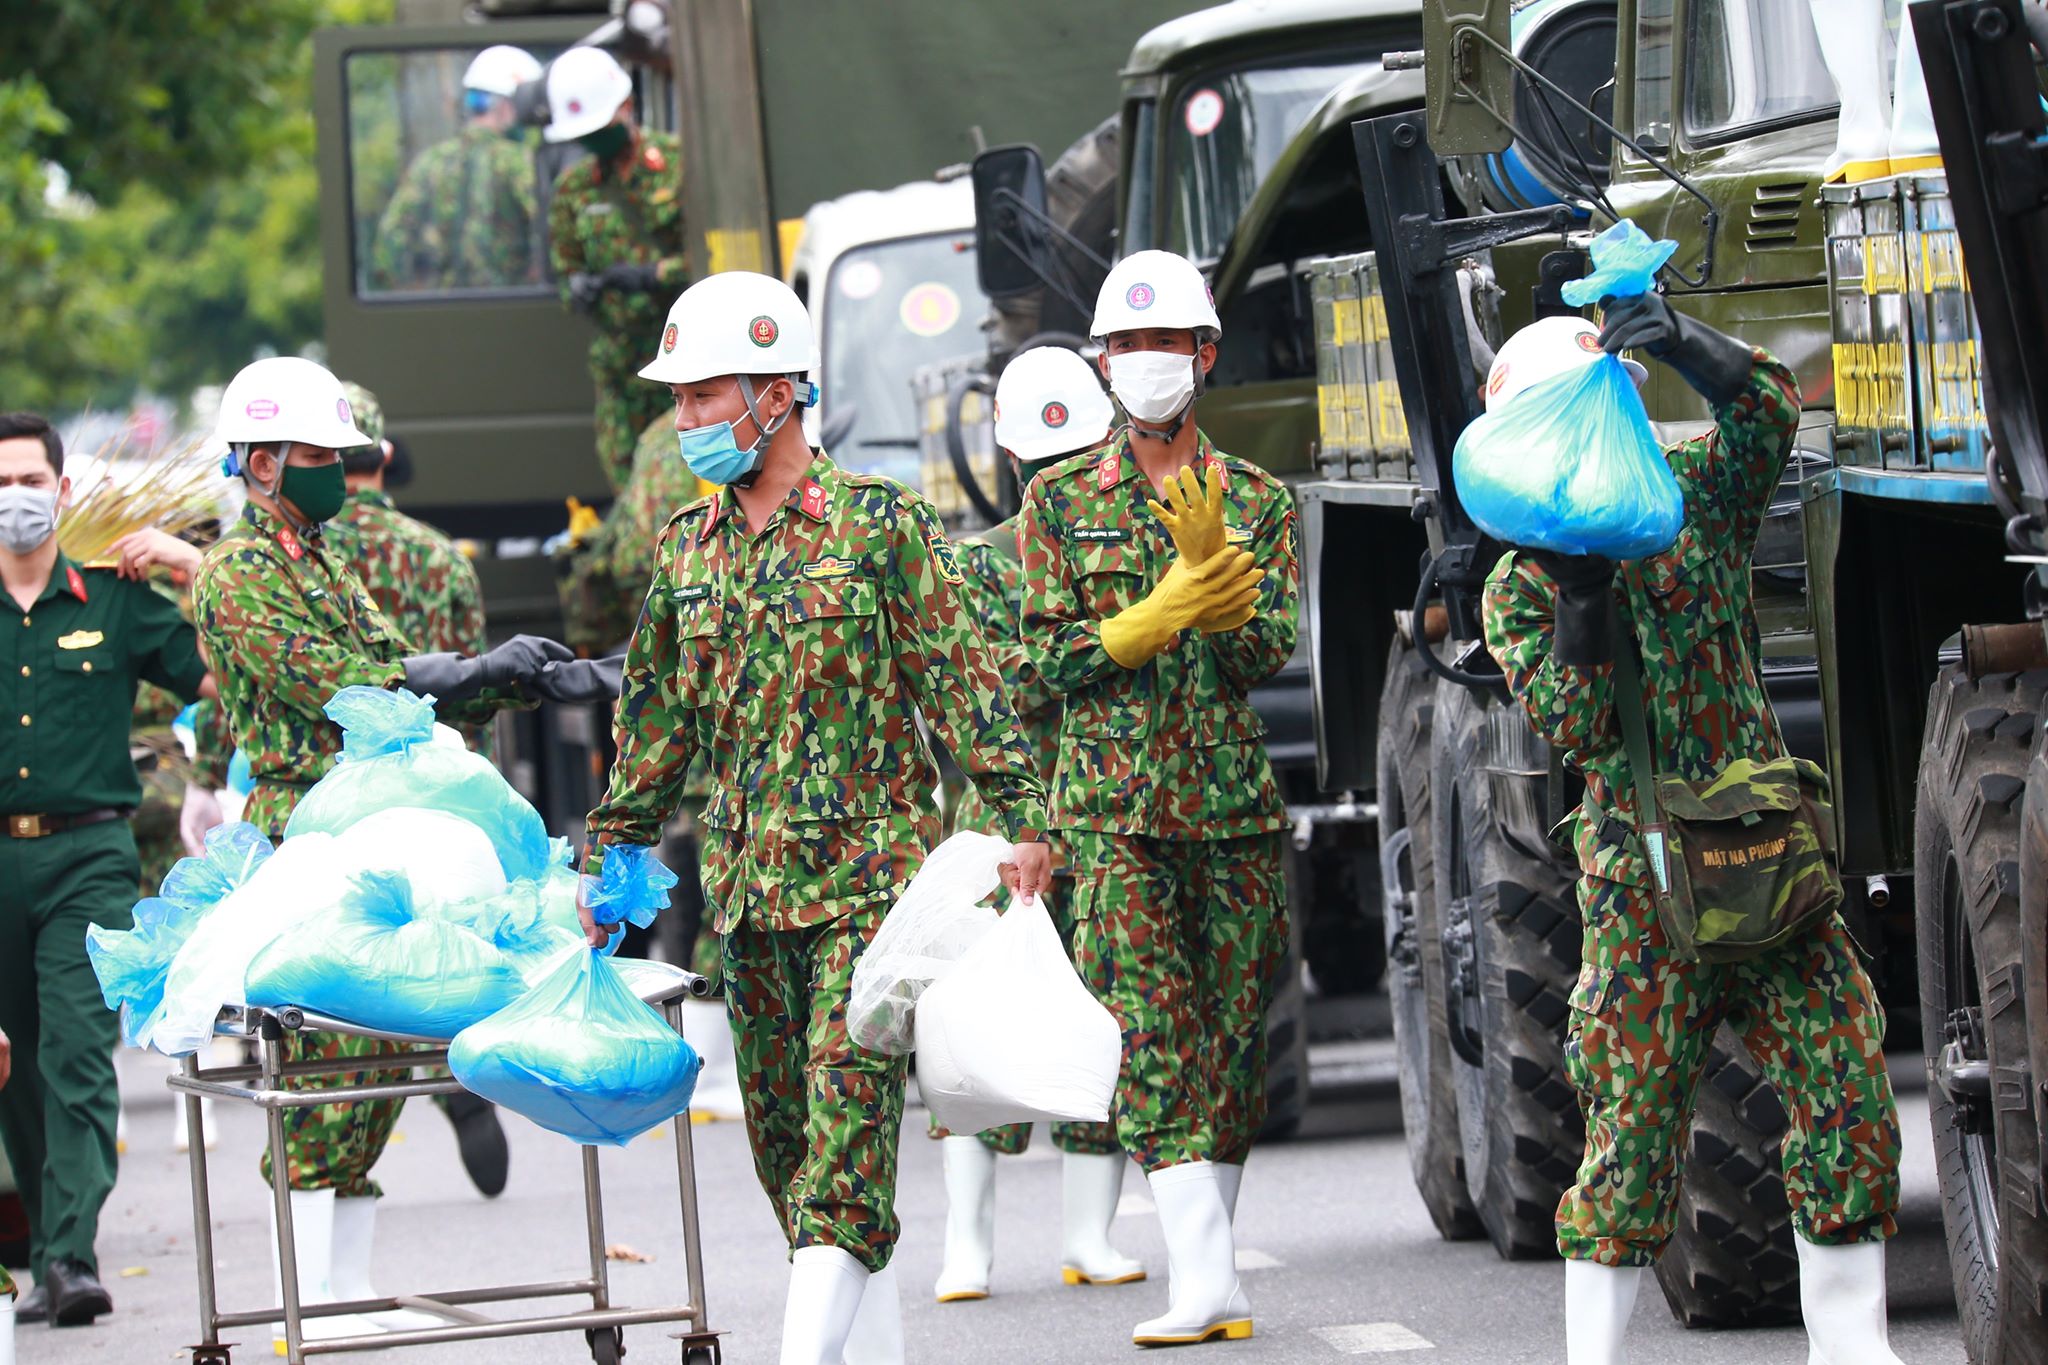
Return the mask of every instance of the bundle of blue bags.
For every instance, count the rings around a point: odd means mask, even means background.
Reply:
[[[1662,453],[1632,378],[1618,358],[1603,353],[1596,361],[1535,384],[1473,421],[1459,437],[1453,456],[1453,482],[1467,512],[1481,529],[1505,544],[1623,561],[1661,553],[1674,544],[1684,519],[1683,494]],[[1677,244],[1651,238],[1626,219],[1592,242],[1593,272],[1562,287],[1563,299],[1574,307],[1647,293]]]
[[[180,860],[155,895],[137,903],[132,930],[90,929],[87,947],[108,1008],[119,1010],[127,1042],[185,1056],[205,1043],[223,1006],[297,1007],[380,1032],[450,1039],[449,1068],[465,1088],[580,1142],[619,1145],[686,1109],[701,1064],[695,1052],[634,990],[621,968],[584,944],[567,841],[550,840],[535,809],[411,692],[352,686],[337,693],[325,709],[345,735],[339,762],[301,800],[276,846],[246,822],[211,830],[203,856]],[[589,899],[600,922],[650,924],[677,878],[643,849],[618,849]]]

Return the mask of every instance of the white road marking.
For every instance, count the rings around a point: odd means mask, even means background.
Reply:
[[[1240,1248],[1235,1251],[1235,1267],[1239,1272],[1280,1268],[1284,1263],[1270,1254],[1256,1249]]]
[[[1124,1192],[1120,1197],[1116,1212],[1117,1217],[1132,1217],[1150,1215],[1156,1213],[1156,1206],[1144,1193],[1134,1192]]]
[[[1313,1329],[1313,1334],[1342,1354],[1357,1355],[1436,1349],[1434,1344],[1399,1323],[1381,1322],[1375,1323],[1340,1325]]]

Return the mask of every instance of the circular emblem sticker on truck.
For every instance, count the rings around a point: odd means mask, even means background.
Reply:
[[[252,419],[260,421],[270,420],[278,415],[280,409],[277,403],[268,399],[257,399],[248,403],[245,408],[245,414]]]
[[[1064,426],[1069,418],[1068,409],[1057,400],[1045,404],[1041,414],[1043,423],[1048,428],[1056,429]]]
[[[1225,111],[1224,99],[1218,91],[1212,88],[1204,88],[1191,95],[1184,106],[1184,121],[1189,133],[1198,138],[1206,137],[1220,125]]]
[[[765,348],[774,344],[779,335],[779,328],[771,316],[761,315],[753,319],[749,326],[750,339],[756,346]]]
[[[933,338],[944,334],[952,328],[961,316],[961,300],[951,287],[939,282],[925,282],[915,286],[905,293],[899,305],[899,319],[906,330],[921,338]]]
[[[884,275],[880,265],[873,261],[862,260],[849,263],[838,272],[838,285],[841,295],[849,300],[860,301],[873,297],[880,291],[884,282]]]
[[[661,347],[664,354],[672,352],[676,345],[678,337],[677,325],[672,322],[666,326],[663,336]]]
[[[1141,282],[1132,285],[1127,292],[1126,299],[1127,305],[1134,310],[1142,311],[1151,307],[1156,298],[1155,290],[1149,284]]]

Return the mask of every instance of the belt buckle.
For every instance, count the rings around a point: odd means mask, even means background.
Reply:
[[[18,814],[8,816],[9,832],[13,838],[30,839],[43,837],[52,831],[44,829],[42,814]]]

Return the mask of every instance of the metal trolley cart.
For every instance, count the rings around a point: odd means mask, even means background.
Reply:
[[[195,1054],[167,1082],[182,1095],[193,1133],[200,1132],[200,1097],[252,1103],[265,1113],[284,1303],[263,1309],[221,1313],[217,1304],[207,1145],[194,1140],[190,1152],[201,1340],[191,1351],[192,1365],[230,1365],[233,1344],[221,1341],[221,1330],[283,1322],[289,1365],[301,1365],[311,1357],[345,1352],[581,1331],[598,1365],[616,1365],[624,1353],[623,1328],[632,1324],[675,1322],[687,1325],[676,1337],[685,1365],[721,1360],[718,1336],[707,1325],[691,1129],[686,1111],[673,1121],[685,1246],[687,1303],[638,1309],[613,1305],[609,1280],[597,1149],[584,1146],[582,1160],[590,1266],[587,1278],[417,1294],[319,1305],[300,1304],[284,1148],[284,1109],[345,1101],[369,1101],[457,1092],[461,1087],[453,1078],[374,1081],[328,1089],[296,1088],[295,1079],[318,1076],[363,1075],[377,1070],[437,1066],[446,1062],[448,1040],[369,1030],[297,1008],[224,1009],[216,1031],[256,1040],[260,1060],[252,1065],[202,1067]],[[407,1307],[447,1319],[446,1326],[308,1341],[302,1335],[306,1319],[389,1310]],[[286,1062],[284,1035],[304,1028],[340,1032],[406,1045],[406,1049],[348,1058]],[[710,992],[708,980],[677,968],[637,963],[633,983],[641,998],[661,1009],[672,1027],[681,1032],[681,999]],[[591,1307],[538,1316],[495,1318],[479,1312],[475,1306],[587,1294]]]

